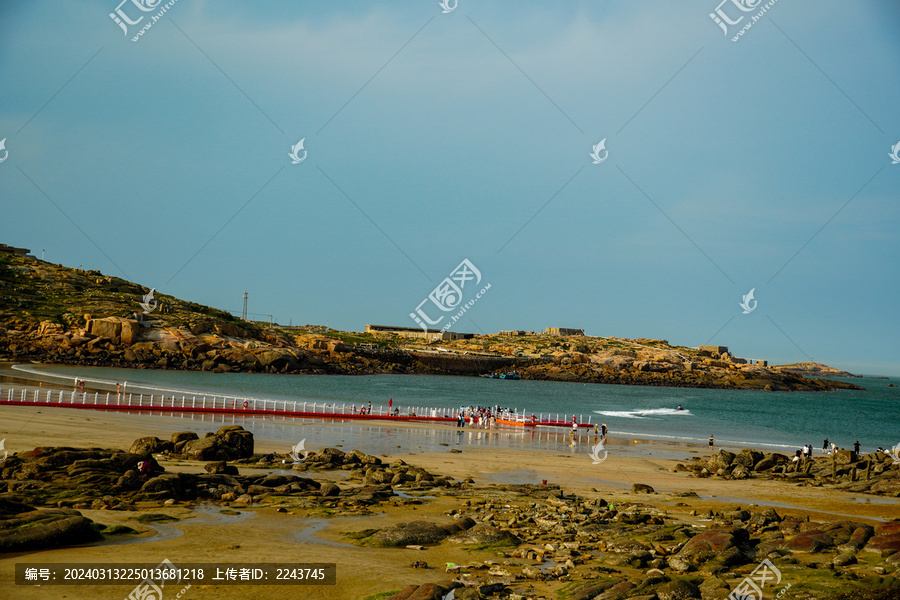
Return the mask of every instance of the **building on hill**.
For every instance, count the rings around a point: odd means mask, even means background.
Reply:
[[[498,332],[498,335],[503,336],[523,336],[529,333],[524,330],[502,330]]]
[[[461,333],[446,331],[442,329],[429,329],[426,331],[420,328],[407,327],[401,326],[388,326],[374,325],[366,324],[366,333],[381,334],[391,334],[413,339],[424,339],[429,341],[438,340],[448,340],[469,339],[474,337],[474,334],[468,333]]]
[[[697,349],[702,352],[716,353],[721,355],[729,352],[728,347],[722,346],[700,345]]]
[[[705,355],[739,364],[745,364],[754,365],[760,367],[768,367],[768,360],[756,359],[746,359],[733,356],[730,352],[728,347],[722,346],[701,345],[697,347],[701,355]]]
[[[20,248],[15,247],[4,244],[0,244],[0,252],[12,253],[23,257],[30,256],[30,249]]]
[[[562,328],[547,327],[544,331],[544,335],[559,336],[585,336],[584,329]]]

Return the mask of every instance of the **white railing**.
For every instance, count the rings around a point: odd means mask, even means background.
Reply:
[[[341,405],[314,402],[310,404],[303,400],[301,408],[296,401],[286,401],[231,398],[223,397],[220,404],[218,396],[198,398],[193,395],[189,404],[185,395],[180,398],[161,396],[157,402],[155,393],[146,398],[140,393],[136,399],[132,393],[125,394],[116,392],[114,402],[111,396],[112,392],[107,392],[101,404],[100,392],[94,392],[92,396],[86,392],[68,392],[68,400],[64,391],[59,391],[54,402],[51,390],[47,390],[42,401],[40,395],[42,390],[33,390],[32,401],[50,404],[112,405],[142,408],[201,409],[229,409],[229,404],[236,415],[243,409],[253,411],[268,411],[279,413],[297,412],[316,414],[358,414],[363,405],[358,408],[354,405],[348,409],[345,403]],[[401,416],[413,413],[418,416],[441,417],[449,410],[452,415],[457,410],[434,407],[410,406],[404,411],[399,405],[395,408]],[[570,425],[570,417],[575,415],[563,414],[560,420],[560,414],[541,413],[535,416],[538,424],[554,421],[566,425]],[[29,395],[28,390],[7,388],[5,396],[7,402],[27,402]],[[517,409],[499,414],[503,419],[520,422],[531,422],[531,417]],[[392,410],[380,405],[370,409],[366,406],[366,415],[383,417],[392,414]],[[585,421],[583,415],[577,415],[578,424],[592,425],[592,414]],[[0,388],[0,400],[4,397],[3,390]]]

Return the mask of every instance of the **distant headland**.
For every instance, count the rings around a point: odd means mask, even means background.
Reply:
[[[0,245],[0,360],[85,365],[210,371],[327,374],[368,374],[395,373],[482,376],[517,374],[512,378],[593,383],[782,391],[816,391],[863,388],[846,382],[827,380],[822,376],[847,377],[851,374],[813,363],[770,367],[765,360],[737,358],[726,346],[685,347],[662,340],[586,336],[581,329],[548,328],[541,332],[503,331],[493,334],[462,334],[445,331],[369,325],[364,332],[343,332],[316,325],[290,326],[241,319],[225,311],[182,300],[120,278],[49,263],[31,256],[27,250]]]

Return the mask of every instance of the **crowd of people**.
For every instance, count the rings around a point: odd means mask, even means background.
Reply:
[[[793,457],[793,461],[798,461],[804,459],[808,459],[812,458],[814,452],[812,444],[805,444],[799,449],[795,451],[795,456]],[[830,442],[828,438],[823,439],[822,454],[825,455],[830,455],[842,449],[835,444]],[[858,440],[853,443],[853,451],[858,455],[860,454],[861,446],[860,442]],[[883,451],[880,447],[878,450]]]
[[[491,407],[475,406],[464,406],[459,408],[456,415],[457,427],[462,428],[467,426],[477,428],[495,428],[497,418],[511,418],[513,414],[509,408],[503,408],[497,405]]]

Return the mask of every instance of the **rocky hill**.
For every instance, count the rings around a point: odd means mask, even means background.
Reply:
[[[813,362],[803,362],[777,366],[784,372],[788,372],[801,375],[805,377],[819,378],[822,377],[861,377],[851,373],[831,367],[821,363]]]
[[[730,355],[672,345],[664,340],[535,335],[519,336],[478,335],[471,339],[428,343],[392,335],[333,331],[320,326],[288,327],[243,321],[223,311],[154,292],[154,309],[144,316],[140,304],[151,289],[126,280],[7,253],[0,253],[0,359],[104,366],[245,372],[354,374],[397,373],[479,375],[516,370],[523,379],[734,389],[802,390],[860,389],[852,384],[803,377],[789,371],[750,364]]]

